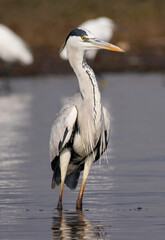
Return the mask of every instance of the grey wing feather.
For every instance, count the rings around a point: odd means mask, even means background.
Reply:
[[[110,116],[108,110],[104,107],[103,106],[103,110],[104,124],[104,131],[101,137],[100,152],[101,154],[106,150],[108,142],[109,142],[110,130]]]
[[[52,161],[55,157],[59,155],[63,148],[70,139],[72,135],[73,130],[77,117],[77,111],[76,107],[72,105],[73,106],[66,106],[60,111],[59,115],[55,121],[52,127],[50,138],[50,144],[49,142],[50,148],[50,161]]]
[[[103,108],[104,122],[105,126],[106,136],[105,135],[106,140],[104,141],[108,142],[109,141],[110,131],[110,115],[108,111],[104,106]]]
[[[103,111],[104,127],[102,133],[95,149],[96,156],[95,157],[95,161],[97,161],[104,152],[106,149],[109,141],[110,131],[110,117],[109,113],[106,108],[103,107]]]

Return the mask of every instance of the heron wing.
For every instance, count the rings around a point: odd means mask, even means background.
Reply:
[[[72,135],[76,121],[77,117],[77,109],[76,107],[72,105],[73,106],[65,106],[60,112],[52,127],[50,138],[50,160],[52,161],[58,156],[65,146],[69,141]]]
[[[110,132],[110,116],[108,111],[104,106],[103,109],[104,120],[105,130],[105,143],[107,147],[107,145],[109,140]]]
[[[96,153],[95,161],[97,161],[104,152],[106,149],[109,141],[110,131],[110,116],[108,111],[104,106],[103,108],[103,112],[104,122],[104,126],[103,131],[97,144],[95,149]]]

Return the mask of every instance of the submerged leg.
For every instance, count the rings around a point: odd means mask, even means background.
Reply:
[[[69,163],[71,154],[70,153],[69,149],[66,149],[61,153],[60,158],[60,162],[61,178],[61,189],[59,197],[58,206],[57,204],[57,209],[60,210],[62,209],[62,199],[63,193],[64,183],[67,171],[67,170]]]
[[[91,156],[88,156],[85,162],[84,170],[83,175],[83,179],[82,183],[78,197],[76,205],[76,208],[81,210],[82,208],[82,202],[84,190],[87,178],[89,174],[91,167],[93,163],[93,156],[89,155]]]

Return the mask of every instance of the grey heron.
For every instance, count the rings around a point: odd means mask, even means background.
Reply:
[[[107,42],[108,41],[110,41],[113,36],[114,30],[118,28],[118,26],[114,21],[107,17],[101,17],[94,19],[90,19],[82,23],[78,28],[81,28],[89,30],[94,36],[103,40]],[[95,58],[99,49],[90,49],[86,54],[86,58],[91,60]],[[60,57],[64,60],[68,60],[66,48],[64,48],[63,51],[60,52]]]
[[[80,92],[72,97],[64,107],[63,107],[53,125],[51,130],[50,141],[50,159],[53,172],[52,185],[52,190],[61,183],[61,189],[57,208],[62,210],[62,199],[64,183],[71,189],[76,189],[81,170],[84,170],[82,183],[76,205],[77,209],[82,209],[82,200],[86,181],[91,168],[92,164],[99,159],[102,154],[106,150],[109,138],[110,122],[109,114],[106,108],[101,105],[101,98],[95,75],[93,71],[86,62],[84,53],[89,49],[105,49],[120,52],[124,52],[123,50],[116,46],[101,40],[95,37],[87,30],[77,28],[72,30],[66,39],[64,47],[66,48],[70,64],[78,78]]]

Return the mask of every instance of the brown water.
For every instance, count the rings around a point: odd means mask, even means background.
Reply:
[[[61,213],[56,210],[59,188],[55,191],[50,190],[50,185],[52,174],[49,161],[48,143],[51,125],[60,107],[60,100],[76,92],[78,86],[74,76],[49,76],[27,79],[11,79],[12,90],[10,94],[0,93],[0,139],[0,239],[25,240],[37,239],[41,240],[58,239],[91,239],[136,240],[142,239],[153,240],[165,240],[165,234],[165,75],[161,74],[108,74],[104,75],[108,85],[106,89],[102,89],[102,98],[111,111],[112,121],[112,133],[109,148],[104,157],[93,166],[85,190],[83,211],[78,213],[75,209],[75,204],[81,181],[75,192],[65,188],[63,202],[64,208]]]

